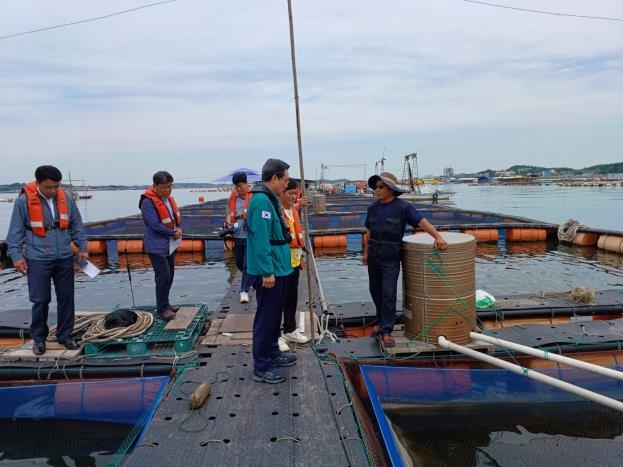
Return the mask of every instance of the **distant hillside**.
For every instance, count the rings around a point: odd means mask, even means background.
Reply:
[[[543,172],[553,170],[558,174],[571,176],[576,175],[591,174],[599,176],[615,173],[623,173],[623,162],[617,163],[596,165],[580,169],[576,169],[568,167],[549,167],[522,165],[515,165],[510,167],[505,171],[513,172],[518,175],[536,175],[540,176]],[[458,176],[476,176],[481,175],[494,176],[498,170],[487,169],[471,174],[461,174]]]

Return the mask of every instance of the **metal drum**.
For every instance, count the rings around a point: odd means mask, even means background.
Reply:
[[[326,212],[326,195],[321,193],[322,194],[314,194],[312,198],[313,208],[315,214],[323,213]]]
[[[439,335],[459,344],[467,344],[471,342],[469,333],[476,328],[475,279],[475,249],[476,241],[474,236],[460,233],[441,232],[449,247],[444,251],[434,251],[434,238],[428,234],[416,234],[403,238],[403,310],[405,321],[405,335],[410,338],[435,345]]]

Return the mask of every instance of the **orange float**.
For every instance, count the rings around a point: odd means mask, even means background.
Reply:
[[[329,235],[327,236],[319,236],[313,237],[313,243],[315,248],[345,248],[347,244],[347,239],[346,235]]]
[[[542,241],[546,240],[547,236],[547,229],[529,228],[510,228],[506,230],[506,241]]]
[[[142,239],[127,239],[125,240],[118,240],[117,248],[119,253],[143,253],[143,243]]]
[[[465,234],[471,235],[475,237],[476,242],[497,242],[499,238],[499,234],[498,229],[490,228],[485,229],[466,229],[462,231]]]
[[[594,246],[598,243],[599,235],[595,233],[582,232],[578,232],[571,244],[582,246]]]
[[[605,234],[600,236],[597,243],[597,247],[604,250],[617,253],[623,253],[623,237]]]
[[[198,201],[199,203],[203,203],[205,202],[205,198],[204,196],[200,196],[199,198],[198,196]]]
[[[331,256],[343,254],[346,254],[346,245],[341,247],[330,247],[314,248],[314,257],[325,256]]]
[[[204,252],[205,248],[205,241],[198,239],[183,239],[178,249],[178,252]]]
[[[91,255],[103,255],[107,253],[106,242],[105,240],[87,240],[87,252]],[[79,254],[79,249],[73,242],[71,245],[72,252],[75,254]]]

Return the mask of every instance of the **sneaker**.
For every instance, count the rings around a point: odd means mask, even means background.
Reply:
[[[287,341],[293,342],[299,344],[305,344],[309,342],[310,338],[301,333],[301,332],[297,329],[290,333],[284,333],[284,336]]]
[[[282,336],[278,338],[278,342],[279,350],[282,352],[289,352],[290,349],[287,343],[285,338]]]
[[[282,354],[282,355],[276,358],[272,361],[275,366],[282,367],[286,367],[295,365],[297,360],[296,356],[289,354]]]
[[[246,292],[242,291],[241,293],[240,291],[240,303],[249,303],[249,297],[248,292]]]
[[[252,377],[253,381],[274,384],[280,383],[285,381],[285,377],[282,376],[277,370],[273,369],[274,370],[269,370],[265,372],[254,371]]]

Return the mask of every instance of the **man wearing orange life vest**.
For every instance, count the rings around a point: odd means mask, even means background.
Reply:
[[[280,196],[284,220],[289,227],[291,237],[290,248],[291,264],[293,271],[287,278],[283,311],[283,332],[277,343],[282,353],[290,350],[288,343],[306,344],[310,339],[299,330],[296,321],[296,313],[298,298],[298,289],[300,272],[304,267],[303,253],[304,241],[303,231],[297,206],[303,206],[307,205],[307,199],[299,196],[298,183],[294,180],[289,180],[285,190]]]
[[[181,215],[178,207],[174,199],[171,195],[174,179],[168,171],[158,171],[153,176],[153,185],[142,194],[139,203],[145,227],[143,243],[143,248],[150,258],[154,272],[156,299],[156,309],[158,316],[166,320],[172,320],[180,307],[170,305],[169,294],[173,282],[175,265],[176,242],[182,238]]]
[[[249,291],[253,283],[253,277],[247,273],[246,259],[247,239],[247,229],[246,220],[247,210],[251,196],[250,187],[247,181],[247,175],[243,172],[235,172],[232,177],[232,181],[234,188],[231,193],[229,200],[226,218],[226,222],[229,227],[233,229],[234,243],[233,249],[236,266],[242,274],[240,290],[240,303],[249,303]]]
[[[32,303],[32,317],[30,332],[33,342],[33,354],[40,355],[46,351],[46,342],[49,331],[47,323],[49,306],[51,299],[51,281],[54,282],[57,306],[57,323],[56,340],[70,350],[78,349],[78,345],[72,337],[75,317],[74,290],[74,254],[72,250],[72,242],[79,248],[80,261],[88,258],[86,237],[80,213],[72,196],[59,187],[63,176],[57,167],[47,165],[38,167],[35,172],[35,180],[25,185],[15,203],[7,236],[8,252],[17,271],[27,275],[29,298]]]

